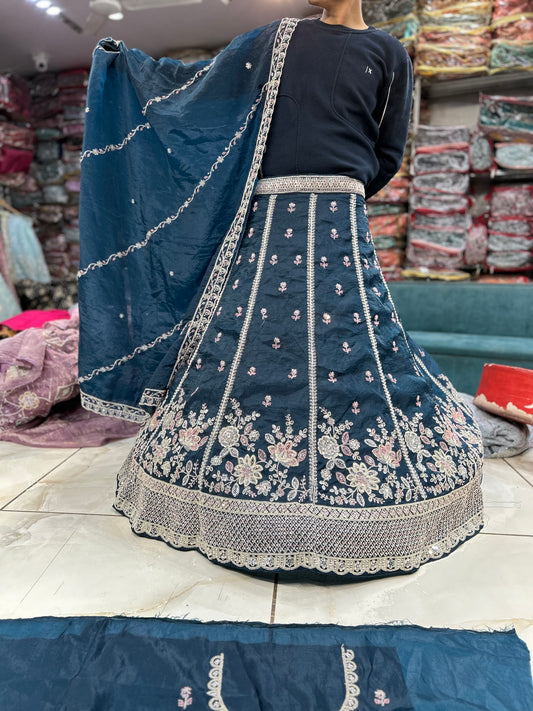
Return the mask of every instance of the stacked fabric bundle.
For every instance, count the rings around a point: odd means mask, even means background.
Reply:
[[[392,35],[402,42],[408,51],[413,50],[415,44],[418,27],[418,20],[416,12],[417,0],[368,0],[363,7],[365,20],[367,24],[375,26]]]
[[[470,169],[469,147],[470,133],[467,127],[447,127],[419,126],[416,138],[412,170],[409,236],[407,255],[409,266],[417,268],[442,269],[457,269],[462,267],[469,224],[468,209],[469,205]]]
[[[408,227],[408,213],[410,154],[407,149],[400,169],[394,178],[380,191],[368,200],[368,212],[370,229],[376,249],[381,268],[387,279],[400,278],[405,256],[405,250]]]
[[[492,3],[487,1],[459,3],[455,0],[420,0],[419,8],[420,32],[417,39],[415,73],[422,76],[444,79],[483,74],[487,73],[490,58],[491,36],[490,23],[491,19]]]
[[[516,272],[527,271],[533,267],[533,185],[520,185],[516,186],[495,187],[492,191],[490,205],[490,214],[488,238],[488,251],[486,262],[491,271],[502,272]]]
[[[33,145],[34,139],[33,132],[28,123],[30,116],[31,103],[28,85],[23,79],[12,75],[0,75],[0,185],[10,188],[24,186],[27,181],[29,168],[33,158]]]
[[[533,71],[533,6],[530,0],[494,0],[494,4],[492,20],[493,37],[490,66],[491,73],[495,73],[510,70],[526,70]]]

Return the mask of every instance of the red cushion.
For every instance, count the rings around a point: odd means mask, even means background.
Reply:
[[[484,365],[478,390],[474,399],[474,403],[477,407],[509,419],[533,425],[533,370],[510,366],[489,363]]]

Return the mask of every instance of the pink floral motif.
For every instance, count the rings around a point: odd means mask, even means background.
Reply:
[[[373,287],[373,290],[375,294],[379,297],[381,297],[381,292],[376,288],[378,287]]]
[[[222,311],[222,307],[221,307],[217,310],[216,315],[219,316],[220,316],[220,315]]]
[[[251,484],[257,484],[262,477],[263,467],[257,461],[255,455],[246,454],[244,457],[239,457],[236,465],[234,469],[234,473],[239,484],[242,485],[247,486]]]
[[[274,460],[284,466],[289,466],[293,467],[298,466],[297,452],[292,449],[292,442],[279,442],[274,445],[268,446],[269,453]]]
[[[455,446],[459,446],[461,443],[461,441],[454,429],[449,426],[447,426],[443,434],[443,437],[448,444]]]
[[[270,264],[272,265],[276,265],[278,263],[278,259],[277,255],[273,254],[270,260]]]
[[[416,406],[420,407],[421,406],[421,402],[420,395],[417,395],[416,402],[415,401]]]
[[[393,323],[394,323],[398,322],[396,320],[396,316],[394,310],[391,315],[391,319]]]
[[[291,369],[290,373],[288,374],[288,378],[291,379],[293,379],[297,377],[297,369]]]
[[[346,477],[347,482],[360,493],[371,494],[373,490],[377,490],[379,487],[379,478],[376,471],[369,469],[365,463],[361,462],[362,463],[355,463],[347,469],[348,473]]]
[[[370,266],[367,259],[365,257],[363,260],[363,265],[365,269],[369,269],[370,267]]]
[[[325,268],[329,267],[328,266],[328,264],[327,257],[323,256],[320,259],[320,267]]]
[[[336,201],[332,201],[329,208],[332,213],[336,212],[338,208],[337,206],[337,202]]]
[[[200,431],[200,427],[192,427],[194,428],[183,429],[178,431],[178,437],[180,444],[190,451],[197,451],[201,445],[201,438],[199,435]]]
[[[281,348],[281,342],[279,338],[275,336],[274,341],[272,344],[272,348],[277,349]]]
[[[239,284],[239,279],[236,279],[234,282],[233,287],[232,285],[233,290],[237,289]]]
[[[374,703],[382,707],[386,706],[390,703],[390,699],[386,697],[386,693],[382,690],[375,690],[374,695]]]
[[[296,207],[294,203],[292,202],[290,203],[289,204],[287,210],[289,213],[293,213],[295,211]]]
[[[343,342],[342,347],[343,351],[348,354],[351,352],[351,348],[348,343],[347,341]]]
[[[369,242],[370,242],[371,239],[370,234],[367,230],[365,237],[366,241]]]
[[[292,228],[288,228],[285,233],[285,237],[288,239],[292,238],[293,236],[293,230]]]
[[[177,706],[184,709],[192,705],[193,702],[192,691],[191,687],[184,687],[180,690],[180,694],[181,698],[178,701]]]
[[[331,322],[331,316],[329,313],[325,312],[322,317],[322,319],[323,323],[328,324],[332,323]]]
[[[221,332],[218,332],[217,335],[214,340],[217,343],[221,340],[222,334]]]
[[[253,263],[255,261],[256,257],[256,253],[254,252],[253,251],[248,260],[250,262],[248,263]]]
[[[281,282],[278,288],[278,290],[282,293],[286,291],[287,289],[287,283],[285,282]]]
[[[267,309],[265,308],[261,308],[260,312],[263,320],[267,319],[268,317]]]
[[[218,367],[218,371],[220,372],[224,371],[226,363],[223,359],[222,361],[221,359],[220,364]]]
[[[335,289],[335,293],[340,296],[341,294],[342,296],[344,292],[343,291],[342,285],[339,283],[337,283]]]
[[[30,391],[26,391],[21,394],[18,399],[18,402],[21,408],[28,410],[34,409],[38,407],[40,403],[39,397],[35,393]]]
[[[239,254],[236,261],[236,265],[240,265],[242,259],[242,255],[240,254]]]
[[[201,369],[202,365],[202,360],[201,358],[197,358],[195,365],[195,366],[197,370]]]
[[[241,317],[243,312],[243,310],[241,306],[238,306],[235,315],[237,317]]]
[[[397,383],[397,379],[392,376],[389,372],[387,376],[391,382],[395,384]]]
[[[255,376],[256,374],[256,368],[253,366],[251,366],[247,371],[249,376]]]
[[[393,340],[392,345],[392,349],[395,353],[398,352],[399,349],[397,345],[396,344],[395,340]]]
[[[267,394],[262,402],[262,404],[266,407],[271,406],[271,396]]]
[[[252,207],[253,212],[256,212],[258,208],[258,203],[259,202],[255,201]]]
[[[464,425],[466,421],[465,418],[464,413],[458,408],[452,408],[452,418],[455,422],[459,424]]]
[[[374,319],[374,327],[378,327],[379,325],[379,315],[377,314],[375,314]]]
[[[343,258],[343,263],[345,267],[349,267],[351,266],[351,262],[347,254]]]
[[[363,210],[365,217],[368,215],[368,209],[366,203],[363,207]]]
[[[372,375],[371,371],[367,370],[366,372],[365,370],[365,379],[367,382],[371,382],[375,379],[374,378]]]
[[[302,256],[297,254],[294,260],[294,264],[297,265],[301,265],[302,263]]]
[[[419,352],[422,357],[425,357],[425,352],[421,349],[419,349]]]
[[[331,230],[330,235],[331,239],[335,240],[338,239],[339,235],[337,230],[334,228],[332,229]]]
[[[362,320],[357,312],[354,312],[353,317],[354,322],[358,324],[362,322]]]
[[[402,455],[401,450],[394,451],[392,443],[389,441],[380,444],[374,449],[372,451],[375,457],[381,462],[391,467],[396,468],[400,466]]]
[[[336,372],[332,371],[328,374],[328,381],[332,383],[336,383],[337,382],[337,378],[335,377],[335,373]]]
[[[300,310],[294,310],[293,314],[291,317],[295,322],[301,318],[301,314]]]
[[[354,401],[352,404],[352,406],[351,410],[353,414],[359,414],[360,412],[359,404],[358,401]]]
[[[250,238],[253,236],[254,232],[254,228],[250,228],[248,235],[249,239]]]

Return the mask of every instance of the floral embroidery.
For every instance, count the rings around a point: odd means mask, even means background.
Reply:
[[[366,372],[365,370],[365,379],[367,382],[371,382],[375,379],[374,378],[372,374],[371,371],[367,370]]]
[[[334,228],[332,228],[330,234],[331,239],[335,240],[338,239],[339,235],[337,230]]]
[[[234,282],[233,287],[232,285],[233,290],[237,289],[239,284],[239,279],[236,279]]]
[[[262,477],[263,468],[256,460],[256,456],[247,454],[243,457],[239,457],[237,465],[235,466],[233,470],[239,485],[249,486],[251,484],[257,484]],[[226,466],[226,469],[231,472],[233,465],[229,461]]]
[[[248,235],[249,239],[250,238],[253,236],[254,232],[254,228],[250,228]]]
[[[272,265],[276,265],[278,262],[278,258],[276,254],[273,254],[270,260],[270,264]]]
[[[218,332],[217,335],[214,340],[217,343],[221,340],[222,334],[221,332]]]
[[[248,70],[252,69],[252,64],[250,62],[246,62],[245,66]]]
[[[256,374],[256,368],[253,366],[251,366],[248,370],[247,372],[249,376],[255,376]]]
[[[301,318],[301,314],[300,310],[294,310],[293,314],[291,317],[295,322]]]
[[[260,312],[261,314],[262,320],[264,320],[268,318],[268,313],[266,308],[261,308]]]
[[[219,365],[218,367],[218,371],[221,372],[225,369],[226,362],[223,360],[221,360]]]
[[[346,254],[343,258],[343,264],[345,267],[349,267],[351,266],[351,262],[349,257]]]
[[[288,374],[288,378],[291,379],[293,379],[297,377],[297,369],[291,369],[290,373]]]
[[[287,210],[289,213],[293,213],[294,212],[296,208],[295,203],[291,202],[292,203],[289,203]]]
[[[417,395],[416,402],[415,401],[416,406],[421,407],[421,400],[419,395]]]
[[[281,282],[278,288],[278,290],[282,293],[286,291],[287,289],[287,283],[285,282]]]
[[[323,323],[328,324],[332,323],[331,322],[331,316],[329,313],[325,312],[322,316],[322,319]]]
[[[363,265],[365,269],[369,269],[370,267],[370,266],[367,259],[365,258],[363,258]]]
[[[186,709],[187,707],[191,706],[193,702],[192,691],[191,687],[183,687],[180,691],[180,698],[177,703],[177,707]]]
[[[375,490],[379,489],[379,478],[377,474],[374,470],[370,470],[365,463],[359,463],[348,467],[348,472],[346,479],[350,485],[359,493],[371,494]]]
[[[329,208],[332,213],[336,212],[338,208],[337,207],[337,203],[336,201],[332,201],[331,203],[330,201],[330,206]]]
[[[399,349],[397,345],[395,340],[393,340],[392,344],[392,348],[393,352],[397,353]]]
[[[207,437],[201,438],[199,435],[201,428],[197,426],[183,430],[179,430],[178,437],[180,443],[187,451],[197,451],[207,441]]]
[[[199,356],[196,361],[195,366],[197,370],[201,369],[202,365],[202,360]]]
[[[302,264],[302,256],[297,254],[294,260],[294,264],[297,265],[297,266]]]
[[[377,314],[375,314],[374,319],[374,327],[378,327],[379,325],[379,315]]]
[[[328,381],[332,383],[336,383],[337,382],[337,378],[335,377],[335,373],[334,371],[330,371],[328,375]]]
[[[253,204],[252,209],[253,212],[256,212],[258,208],[258,203],[256,200]]]
[[[254,263],[256,258],[256,253],[254,252],[252,252],[248,260],[250,264],[251,263]]]
[[[390,381],[395,384],[397,383],[397,379],[392,376],[392,374],[388,373],[387,376]]]
[[[271,405],[271,396],[267,394],[262,402],[262,404],[266,407],[272,406]]]
[[[383,707],[389,704],[391,699],[387,698],[386,693],[382,690],[375,690],[374,695],[374,703],[378,705],[379,706]]]
[[[343,351],[348,354],[351,352],[351,348],[348,343],[347,341],[343,342],[342,347]]]
[[[274,341],[272,344],[272,348],[277,349],[281,348],[281,342],[279,338],[275,336]]]
[[[268,451],[275,462],[278,462],[285,466],[293,467],[298,466],[297,452],[292,449],[292,443],[290,442],[278,443],[268,446]]]
[[[341,284],[339,283],[337,283],[335,289],[335,293],[340,296],[341,294],[342,296],[344,292]]]
[[[328,266],[328,264],[327,257],[323,256],[320,259],[320,267],[325,268],[329,267]]]
[[[238,306],[235,315],[237,317],[241,317],[243,313],[243,309],[242,306]]]
[[[358,401],[354,401],[352,404],[351,410],[353,414],[359,414],[360,412],[359,405]]]
[[[288,239],[292,238],[293,236],[293,230],[292,228],[288,228],[285,233],[285,237]]]
[[[239,254],[236,260],[236,264],[237,266],[240,265],[240,264],[242,260],[242,256],[243,255]]]
[[[38,397],[35,393],[30,391],[26,391],[19,396],[18,401],[19,404],[22,409],[29,410],[34,409],[38,407],[40,402]]]
[[[362,322],[362,320],[357,312],[356,311],[353,315],[353,318],[354,322],[358,324]]]

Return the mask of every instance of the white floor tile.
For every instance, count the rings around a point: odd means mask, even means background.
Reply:
[[[414,574],[359,583],[325,586],[309,584],[279,584],[277,592],[275,623],[333,623],[348,625],[373,624],[401,621],[425,626],[446,627],[473,627],[493,624],[500,627],[517,618],[533,621],[533,564],[533,537],[488,535],[480,534],[460,547],[446,558],[425,565]]]
[[[0,441],[0,508],[4,506],[39,479],[70,457],[77,451],[73,449],[43,448],[36,448],[8,442]]]
[[[533,446],[520,455],[510,458],[506,460],[511,466],[533,485]]]
[[[87,448],[79,450],[50,474],[30,488],[7,507],[8,510],[27,511],[115,514],[112,507],[116,484],[116,474],[133,445],[133,438],[114,442],[98,448]]]
[[[79,523],[79,519],[75,516],[27,513],[18,513],[2,511],[0,517],[0,617],[13,617],[15,610],[61,550]]]
[[[533,488],[503,459],[487,459],[484,464],[483,491],[486,524],[484,532],[489,533],[533,535]]]
[[[66,545],[15,611],[16,616],[29,617],[40,615],[95,615],[172,616],[206,620],[252,620],[269,621],[273,588],[273,583],[259,580],[214,565],[195,552],[176,551],[161,542],[139,537],[132,533],[128,521],[123,517],[90,516],[79,516],[80,523]]]

